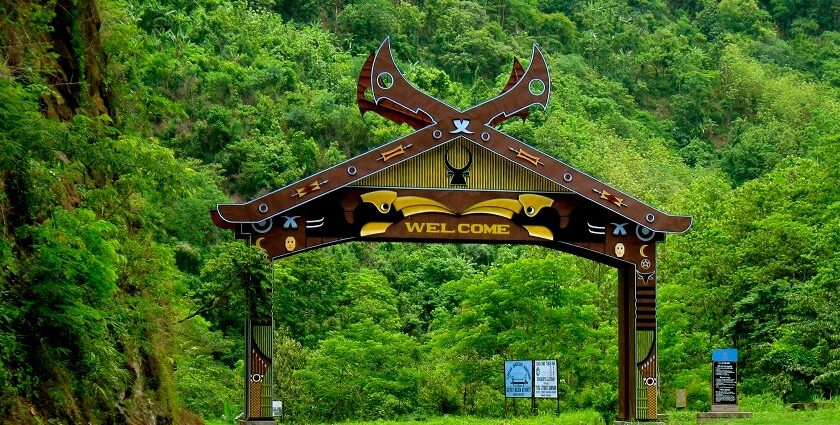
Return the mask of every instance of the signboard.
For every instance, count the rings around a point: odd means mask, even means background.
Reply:
[[[558,387],[557,364],[556,360],[535,360],[535,372],[534,395],[535,398],[558,398]]]
[[[715,349],[712,353],[712,362],[738,362],[738,349]]]
[[[720,350],[714,350],[712,356],[713,366],[713,404],[737,405],[737,349],[722,349]]]
[[[686,389],[677,389],[676,392],[676,406],[674,406],[678,409],[685,409],[687,406],[687,393]]]
[[[505,362],[504,370],[505,372],[505,396],[509,398],[532,398],[533,374],[533,362],[529,360],[509,360]]]
[[[283,402],[280,400],[273,400],[272,403],[272,416],[275,417],[279,417],[283,416]]]

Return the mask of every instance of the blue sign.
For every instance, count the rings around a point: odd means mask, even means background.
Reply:
[[[504,374],[505,384],[505,396],[512,398],[531,398],[533,385],[533,362],[530,360],[507,360],[504,367],[505,375]]]
[[[728,349],[717,349],[713,350],[712,355],[712,362],[738,362],[738,350],[733,348]]]

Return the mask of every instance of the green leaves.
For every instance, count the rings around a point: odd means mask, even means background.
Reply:
[[[611,345],[615,330],[609,319],[599,315],[594,303],[597,290],[594,283],[584,277],[573,260],[565,256],[551,254],[540,258],[525,258],[490,270],[486,276],[478,275],[447,284],[445,290],[459,294],[460,302],[453,315],[442,315],[435,323],[431,341],[435,351],[449,363],[449,371],[465,388],[473,386],[472,396],[465,398],[462,408],[469,412],[490,413],[476,410],[480,402],[475,388],[485,388],[493,394],[502,390],[498,386],[498,372],[504,359],[523,358],[543,358],[558,359],[559,374],[570,385],[585,388],[600,380],[611,383],[614,379],[607,374],[609,360],[583,364],[580,360],[603,354],[605,348],[609,357],[615,355],[615,350],[606,348]],[[568,402],[575,406],[591,405],[590,393],[584,391]]]
[[[52,6],[14,5],[0,18],[0,145],[0,413],[13,403],[59,406],[42,415],[67,422],[171,421],[182,405],[204,416],[234,416],[241,397],[241,323],[247,312],[266,315],[271,308],[281,333],[277,359],[286,373],[277,375],[293,419],[326,420],[390,417],[414,412],[499,414],[501,399],[498,370],[504,357],[560,358],[564,380],[578,390],[563,395],[564,408],[588,406],[610,413],[615,401],[615,274],[602,266],[521,247],[372,244],[343,245],[278,261],[271,270],[261,251],[234,242],[211,223],[206,210],[233,197],[246,199],[274,189],[411,131],[372,114],[361,117],[354,103],[356,79],[366,56],[388,35],[407,78],[420,88],[462,109],[488,99],[504,87],[513,55],[526,60],[533,42],[539,43],[551,65],[554,92],[548,111],[532,111],[527,122],[506,122],[501,129],[669,212],[692,214],[697,220],[688,234],[670,237],[659,252],[659,343],[663,398],[683,386],[697,409],[708,403],[708,351],[733,344],[742,350],[745,392],[772,390],[790,400],[834,394],[840,386],[840,295],[838,170],[840,39],[833,2],[776,0],[676,1],[424,1],[355,0],[348,2],[113,0],[98,3],[102,17],[103,73],[115,117],[79,115],[62,122],[45,118],[55,90],[77,90],[84,101],[87,82],[43,66],[53,55],[41,34],[51,34]]]
[[[330,421],[345,420],[349,418],[373,419],[390,417],[411,412],[416,398],[418,377],[415,365],[419,360],[419,346],[404,334],[385,330],[368,319],[351,325],[348,329],[331,333],[309,359],[307,367],[295,373],[295,377],[302,380],[307,391],[309,401],[306,411],[302,412],[305,417],[320,418]]]

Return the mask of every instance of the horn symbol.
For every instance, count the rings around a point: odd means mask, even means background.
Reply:
[[[445,165],[447,169],[447,175],[451,177],[450,181],[450,185],[463,186],[467,185],[466,178],[469,174],[468,170],[470,167],[473,159],[471,151],[469,149],[465,149],[468,155],[468,160],[466,165],[461,168],[455,168],[450,162],[448,157],[450,149],[445,152]]]

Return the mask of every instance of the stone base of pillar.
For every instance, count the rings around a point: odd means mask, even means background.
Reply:
[[[276,421],[272,420],[240,420],[238,425],[276,425],[277,423]]]

